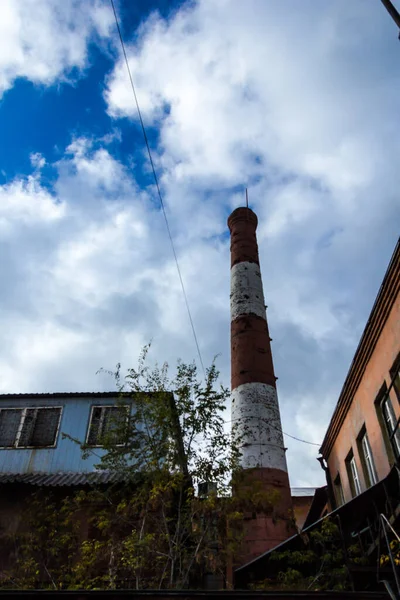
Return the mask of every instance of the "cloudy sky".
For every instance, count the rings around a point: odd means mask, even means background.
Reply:
[[[216,354],[224,383],[229,384],[229,241],[226,220],[231,210],[243,203],[245,186],[249,189],[250,204],[259,216],[258,238],[284,431],[316,443],[320,443],[398,236],[400,220],[398,191],[400,144],[400,46],[396,29],[379,0],[267,0],[129,1],[117,2],[132,72],[148,133],[204,362],[208,365]],[[112,379],[95,373],[100,367],[111,368],[119,361],[126,367],[134,365],[140,348],[152,338],[152,360],[196,359],[197,354],[165,225],[153,183],[109,0],[1,0],[0,29],[0,392],[96,391],[112,389]],[[323,474],[315,459],[318,448],[286,438],[291,485],[323,485]]]

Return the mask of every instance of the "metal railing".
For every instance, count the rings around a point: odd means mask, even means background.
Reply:
[[[390,544],[388,537],[388,528],[392,532],[399,543],[400,543],[400,538],[385,515],[382,512],[380,515],[380,525],[383,532],[386,543],[391,565],[397,589],[398,598],[400,598],[400,582],[399,573],[397,567],[395,563],[395,559]],[[380,558],[380,551],[378,557],[378,568],[379,570]]]

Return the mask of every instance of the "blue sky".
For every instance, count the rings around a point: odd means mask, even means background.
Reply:
[[[243,188],[249,187],[250,203],[258,215],[260,253],[284,431],[320,443],[398,236],[400,219],[398,191],[400,51],[396,28],[378,0],[336,0],[316,6],[314,0],[274,0],[171,2],[116,2],[121,18],[129,60],[149,136],[204,361],[208,365],[217,353],[223,381],[229,385],[229,239],[225,220],[232,209],[244,202]],[[169,243],[152,179],[109,0],[5,0],[1,5],[0,36],[0,272],[3,283],[0,292],[0,392],[38,392],[111,389],[111,379],[96,373],[99,368],[134,364],[141,346],[153,339],[152,357],[158,361],[196,358],[196,352]],[[323,475],[315,458],[317,448],[287,439],[289,469],[293,485],[323,484]]]
[[[111,71],[118,51],[117,39],[114,35],[106,43],[96,44],[96,34],[88,40],[86,62],[83,75],[71,64],[67,70],[68,82],[64,83],[56,79],[46,86],[33,82],[25,77],[17,78],[9,89],[2,95],[0,115],[0,129],[2,133],[2,143],[0,149],[0,159],[2,180],[6,181],[16,175],[29,174],[31,170],[30,153],[39,152],[45,156],[48,162],[57,161],[73,136],[90,136],[101,137],[113,131],[115,123],[107,114],[107,106],[103,96],[106,75]],[[156,0],[149,2],[121,2],[118,7],[124,36],[128,39],[133,39],[137,30],[150,14],[155,11],[166,18],[176,11],[181,2],[168,2],[164,0]],[[127,161],[132,152],[132,139],[138,135],[138,128],[135,123],[127,121],[119,125],[122,138],[114,150],[122,160]]]

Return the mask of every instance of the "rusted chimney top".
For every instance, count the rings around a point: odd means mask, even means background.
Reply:
[[[241,207],[234,210],[228,219],[228,224],[231,234],[231,267],[240,262],[249,262],[259,264],[258,249],[257,245],[256,232],[258,221],[256,214],[250,209],[245,207]]]

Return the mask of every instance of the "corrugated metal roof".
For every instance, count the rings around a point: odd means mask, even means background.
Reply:
[[[45,399],[48,398],[65,398],[72,397],[70,398],[84,397],[82,398],[91,397],[107,397],[130,397],[136,394],[129,392],[120,392],[116,391],[100,392],[65,392],[43,393],[16,393],[0,394],[0,400],[5,399],[25,399],[30,398],[34,399],[41,398]]]
[[[314,487],[292,487],[291,490],[291,496],[294,497],[313,497],[315,493],[316,488]]]
[[[36,393],[12,393],[0,394],[0,400],[17,399],[35,399],[68,398],[120,398],[118,397],[127,398],[138,396],[138,392],[121,392],[117,391],[97,392],[70,392]],[[146,392],[147,396],[154,396],[165,393],[169,395],[173,392]]]
[[[96,471],[89,473],[63,472],[48,474],[50,473],[31,473],[27,474],[5,473],[0,473],[0,484],[20,483],[41,486],[68,486],[91,485],[114,483],[122,480],[121,475],[110,471]],[[316,487],[291,487],[291,493],[292,497],[314,497]]]
[[[130,398],[134,399],[139,394],[136,392],[121,392],[117,391],[97,392],[65,392],[43,393],[16,393],[0,394],[0,402],[12,400],[40,400],[63,399],[67,400],[77,398],[110,398],[114,399],[125,398]],[[163,394],[172,395],[172,392],[148,392],[146,396],[155,396]]]
[[[97,471],[99,472],[85,473],[62,472],[50,474],[46,473],[17,474],[13,473],[0,473],[0,485],[17,483],[38,486],[69,486],[92,485],[115,483],[121,480],[121,475],[110,471]]]

